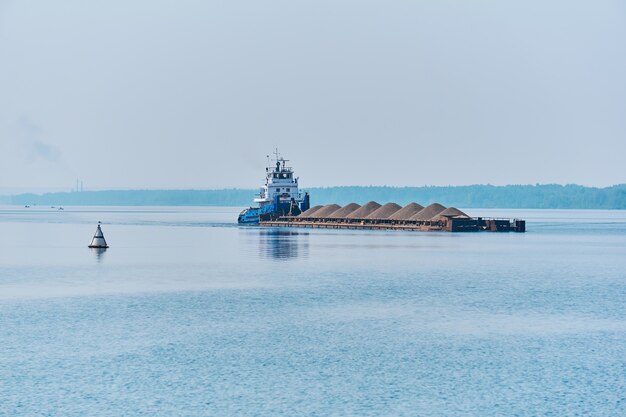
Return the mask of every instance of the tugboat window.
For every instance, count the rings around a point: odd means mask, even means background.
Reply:
[[[289,192],[290,192],[290,188],[286,188],[286,191]]]

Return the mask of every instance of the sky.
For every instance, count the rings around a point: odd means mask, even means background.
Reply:
[[[574,183],[602,187],[626,181],[626,1],[475,1],[263,0],[185,1],[58,1],[0,0],[0,192],[72,189],[80,178],[85,189],[182,188],[257,188],[263,181],[266,156],[276,147],[290,160],[303,186],[366,185],[418,186],[427,185]]]

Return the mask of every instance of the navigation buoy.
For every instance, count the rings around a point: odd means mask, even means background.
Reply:
[[[109,247],[107,244],[102,231],[101,229],[100,222],[98,222],[98,225],[95,233],[89,246],[87,247],[92,248],[100,248],[105,249]]]

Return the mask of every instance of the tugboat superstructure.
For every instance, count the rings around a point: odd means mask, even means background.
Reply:
[[[251,207],[242,211],[238,218],[238,223],[243,224],[257,224],[261,221],[273,220],[286,215],[291,215],[295,216],[309,208],[309,197],[308,193],[301,193],[299,189],[298,178],[294,176],[293,168],[286,165],[288,161],[279,155],[278,150],[274,150],[275,159],[271,160],[275,163],[270,165],[269,155],[266,170],[266,176],[264,186],[260,188],[259,196],[253,200],[260,205],[257,207]]]

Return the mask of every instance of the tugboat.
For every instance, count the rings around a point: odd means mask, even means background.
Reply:
[[[252,207],[245,209],[238,215],[238,224],[257,225],[262,221],[274,220],[282,216],[290,215],[295,216],[308,209],[310,205],[308,193],[300,193],[298,187],[298,178],[294,176],[293,168],[286,166],[287,160],[281,157],[276,149],[273,155],[275,155],[274,164],[270,165],[269,155],[266,170],[266,177],[265,184],[260,190],[259,197],[255,198],[253,202],[258,203],[259,207]]]

